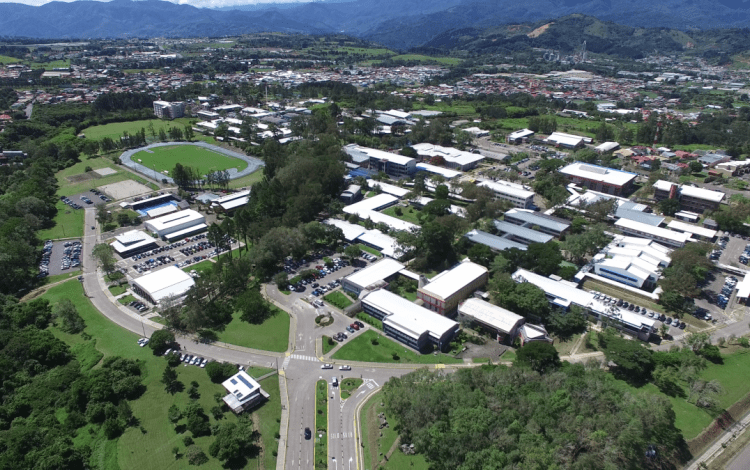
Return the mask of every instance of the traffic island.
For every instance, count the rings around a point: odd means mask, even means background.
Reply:
[[[328,383],[324,380],[319,380],[316,385],[315,416],[315,437],[314,455],[315,469],[328,469],[328,457],[327,453],[328,447]]]

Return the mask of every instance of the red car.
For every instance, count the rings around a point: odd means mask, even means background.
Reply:
[[[349,326],[355,330],[359,330],[361,328],[355,323],[353,323]]]

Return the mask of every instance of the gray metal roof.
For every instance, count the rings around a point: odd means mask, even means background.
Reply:
[[[509,235],[518,237],[533,243],[545,243],[553,239],[554,237],[550,235],[527,228],[523,227],[507,222],[495,220],[494,224],[499,231],[509,234]]]
[[[623,218],[639,222],[657,227],[663,223],[665,219],[664,217],[632,209],[625,207],[627,203],[622,205],[616,210],[615,215],[616,218]]]
[[[500,251],[512,248],[516,248],[523,251],[527,249],[526,245],[521,244],[480,230],[473,230],[464,235],[472,242],[485,245],[495,250]]]
[[[522,210],[512,209],[505,213],[506,218],[509,216],[515,219],[528,223],[553,230],[557,232],[561,232],[567,229],[571,224],[561,220]]]

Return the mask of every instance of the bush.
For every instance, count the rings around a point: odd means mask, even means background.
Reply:
[[[212,382],[216,383],[220,383],[224,381],[236,373],[237,371],[233,364],[216,362],[210,362],[206,365],[205,369],[208,375]]]
[[[194,442],[191,436],[184,436],[183,439],[183,444],[187,447],[191,446]]]
[[[191,445],[193,446],[188,447],[185,453],[187,459],[189,464],[198,466],[208,462],[208,458],[201,448],[195,445]]]

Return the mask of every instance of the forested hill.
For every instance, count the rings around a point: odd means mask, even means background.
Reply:
[[[635,59],[643,57],[656,51],[661,54],[679,53],[692,50],[699,54],[712,55],[723,54],[730,55],[749,49],[749,29],[735,29],[699,31],[695,30],[686,32],[675,29],[633,27],[605,21],[589,16],[575,14],[551,21],[505,25],[482,29],[478,28],[465,28],[448,30],[436,36],[424,44],[424,49],[446,53],[451,50],[460,50],[478,54],[508,54],[533,48],[541,48],[568,54],[580,50],[582,43],[586,41],[588,51]]]
[[[647,468],[674,469],[683,445],[682,437],[674,425],[675,416],[666,398],[628,393],[606,372],[596,369],[589,370],[580,365],[571,365],[541,375],[524,367],[487,366],[480,369],[462,370],[446,376],[439,376],[424,369],[389,381],[384,386],[386,414],[398,420],[401,444],[414,444],[417,452],[424,455],[432,470],[535,469],[544,468],[641,470]],[[657,451],[652,458],[645,457],[650,448]]]

